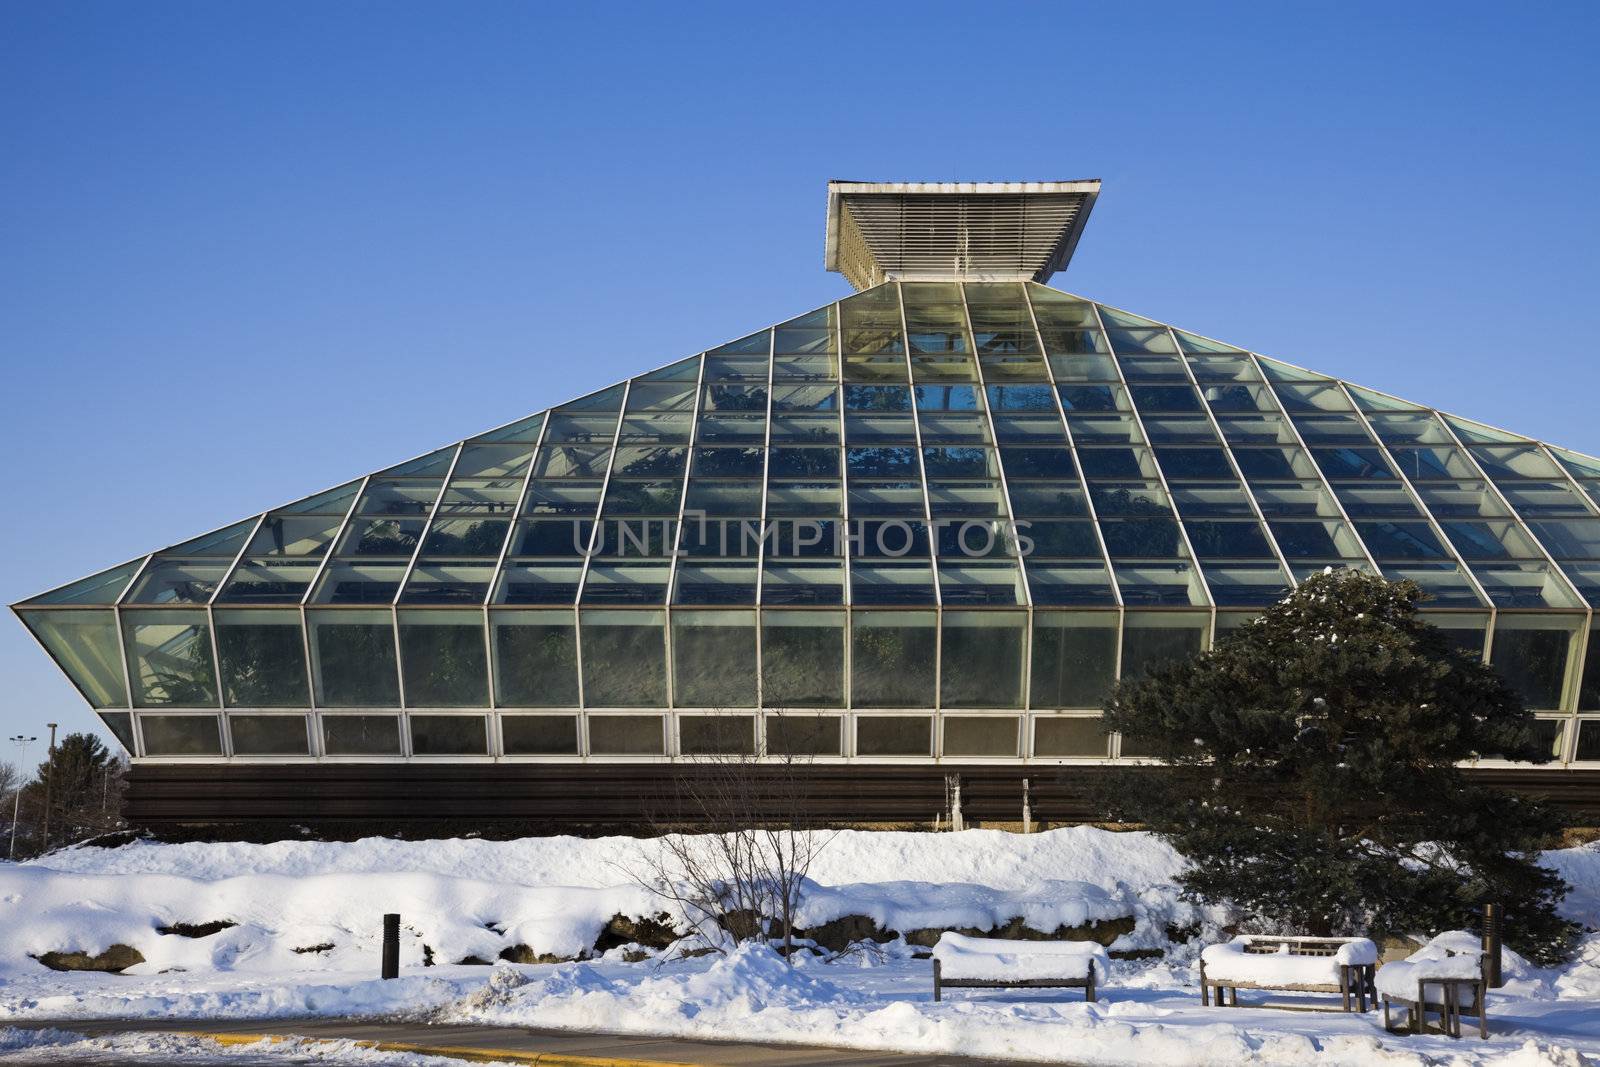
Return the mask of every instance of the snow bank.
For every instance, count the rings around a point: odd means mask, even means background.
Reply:
[[[55,870],[97,874],[173,874],[207,881],[250,874],[305,875],[391,872],[432,873],[527,885],[612,886],[626,880],[623,872],[643,870],[645,858],[661,848],[657,840],[616,837],[593,839],[560,836],[504,841],[461,839],[410,842],[373,837],[353,842],[199,843],[163,844],[141,841],[113,849],[79,847],[50,854],[29,863]],[[844,831],[831,835],[809,873],[817,882],[830,885],[898,881],[977,884],[1004,890],[1027,890],[1044,878],[1091,883],[1111,891],[1119,883],[1140,887],[1171,883],[1185,863],[1168,845],[1144,832],[1114,833],[1090,827],[1069,827],[1025,836],[987,829],[952,833]]]
[[[1109,974],[1109,958],[1104,948],[1094,942],[1038,942],[975,938],[949,932],[941,936],[931,956],[941,964],[942,978],[996,981],[1050,979],[1084,979],[1090,976],[1092,966],[1096,978],[1103,983]]]

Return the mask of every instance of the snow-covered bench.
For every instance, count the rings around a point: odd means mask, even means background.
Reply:
[[[1096,969],[1102,978],[1109,973],[1109,959],[1103,946],[1093,942],[1051,941],[1026,941],[971,937],[951,932],[943,933],[932,951],[934,1001],[939,1001],[944,987],[981,988],[1084,988],[1086,1001],[1096,1001]]]
[[[1350,1011],[1353,997],[1359,1002],[1360,1011],[1366,1012],[1368,994],[1377,999],[1373,980],[1377,959],[1376,944],[1365,938],[1271,937],[1240,935],[1228,943],[1209,946],[1202,951],[1200,962],[1202,1003],[1209,1006],[1213,990],[1219,1007],[1228,1004],[1227,993],[1231,989],[1231,1004],[1237,1007],[1239,988],[1268,990],[1340,993],[1344,1011]]]
[[[1486,956],[1477,936],[1463,931],[1453,931],[1440,935],[1405,960],[1387,963],[1377,972],[1377,989],[1382,998],[1385,1030],[1391,1030],[1390,1005],[1395,1004],[1405,1009],[1408,1032],[1420,1033],[1426,1030],[1426,1014],[1432,1011],[1440,1016],[1440,1031],[1456,1039],[1461,1036],[1461,1016],[1466,1015],[1478,1018],[1480,1037],[1487,1039],[1486,990]]]

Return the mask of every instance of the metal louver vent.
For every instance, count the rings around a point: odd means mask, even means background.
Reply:
[[[865,289],[889,279],[916,280],[962,279],[979,281],[1028,280],[1043,282],[1067,265],[1100,188],[1098,179],[1067,182],[953,183],[878,183],[830,182],[826,269],[841,272],[857,290]]]

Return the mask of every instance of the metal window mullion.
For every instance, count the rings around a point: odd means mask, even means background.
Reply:
[[[844,674],[843,706],[846,711],[852,707],[853,693],[853,602],[850,535],[852,528],[850,497],[852,478],[846,460],[848,453],[844,365],[845,357],[842,334],[842,307],[835,301],[833,321],[836,349],[837,380],[834,384],[840,433],[839,446],[841,489],[841,529],[835,534],[835,546],[842,548],[843,572],[842,603],[844,622],[842,637]],[[847,756],[853,743],[853,726],[847,714],[841,718],[841,753]]]
[[[391,603],[397,606],[405,593],[415,567],[430,533],[444,495],[447,491],[465,445],[464,441],[457,444],[448,469],[440,485],[434,501],[429,511],[416,547],[411,556],[401,582]]]
[[[1016,521],[1009,492],[1009,487],[1003,465],[1000,461],[998,435],[994,425],[987,392],[987,383],[983,373],[981,360],[976,350],[975,335],[971,320],[970,309],[966,299],[965,282],[959,282],[969,342],[973,344],[973,357],[977,375],[980,406],[984,421],[990,435],[988,446],[992,449],[1008,528],[1006,535],[1015,538],[1017,530]],[[1027,579],[1026,562],[1019,549],[1016,559],[1024,597],[1023,606],[1030,609],[1033,605],[1031,591]]]
[[[761,508],[759,525],[758,558],[754,620],[756,687],[754,749],[758,756],[764,751],[764,735],[762,710],[764,703],[764,687],[762,649],[763,645],[760,610],[767,547],[766,539],[769,498],[770,460],[772,435],[771,421],[774,409],[773,393],[775,374],[775,328],[769,331],[769,343],[767,389],[767,407],[764,439]],[[842,459],[842,441],[840,452]]]
[[[679,505],[675,525],[664,532],[664,537],[671,537],[669,553],[669,576],[666,601],[669,605],[675,597],[678,560],[681,554],[680,545],[691,473],[694,466],[697,446],[698,418],[704,401],[706,353],[702,352],[699,356],[700,363],[697,374],[685,460],[685,470],[681,480]],[[620,438],[620,422],[617,434]]]
[[[309,603],[323,575],[333,559],[340,543],[348,529],[373,476],[369,474],[362,478],[353,498],[326,549],[307,587],[299,602],[303,609]]]
[[[911,345],[901,282],[895,281],[894,286],[902,328],[902,341],[907,373],[908,390],[912,404],[913,428],[916,445],[916,456],[923,499],[926,529],[929,539],[929,560],[935,597],[935,672],[932,710],[937,711],[942,705],[943,604],[939,575],[939,559],[931,512],[916,391],[917,386],[911,354]],[[936,715],[933,727],[936,739],[939,726]]]
[[[669,571],[662,608],[663,631],[664,676],[666,683],[666,709],[676,708],[676,677],[672,636],[680,539],[691,473],[694,467],[698,416],[703,400],[706,354],[701,352],[691,417],[690,443],[686,451],[685,469],[678,512],[680,521],[672,532],[673,541],[668,563]],[[670,761],[673,757],[672,743],[676,735],[675,721],[668,711],[662,750]],[[608,491],[615,455],[615,442],[611,462],[608,466],[602,500]],[[589,559],[585,560],[585,580],[588,572]],[[620,441],[621,418],[616,437]],[[601,532],[597,515],[596,534]],[[625,414],[627,396],[625,392],[623,409]],[[769,378],[770,374],[770,345],[769,341]]]
[[[135,710],[134,691],[132,680],[131,662],[127,646],[127,636],[123,620],[122,600],[132,588],[149,564],[154,554],[145,557],[136,569],[125,588],[120,593],[111,607],[117,632],[117,642],[124,680],[127,704],[130,714]],[[142,755],[142,733],[136,732],[135,740],[138,745],[135,755]]]
[[[1027,574],[1026,561],[1017,542],[1018,530],[1003,464],[1000,460],[998,435],[994,425],[981,358],[976,348],[976,338],[965,290],[965,282],[959,282],[963,311],[979,385],[978,389],[981,411],[990,436],[989,444],[992,449],[1006,516],[1007,529],[1004,533],[1017,547],[1016,563],[1018,579],[1022,587],[1025,628],[1022,644],[1022,671],[1019,707],[1024,711],[1028,708],[1031,698],[1033,600]],[[1026,754],[1026,747],[1019,741],[1018,752]],[[942,728],[940,734],[942,747]]]
[[[938,573],[938,557],[936,541],[932,527],[931,504],[928,490],[916,390],[917,386],[911,352],[910,338],[904,303],[902,285],[896,280],[894,287],[900,316],[909,395],[912,402],[913,427],[920,486],[924,502],[924,516],[929,538],[929,559],[932,576],[936,608],[942,608],[942,598]]]
[[[240,548],[233,558],[220,581],[207,601],[208,605],[216,603],[217,598],[230,580],[252,542],[263,524],[268,513],[262,513],[257,519],[250,532],[241,544]]]
[[[1394,470],[1407,494],[1428,523],[1430,528],[1467,577],[1483,602],[1493,609],[1494,605],[1474,573],[1462,557],[1451,539],[1447,537],[1426,503],[1382,439],[1377,435],[1370,422],[1350,395],[1343,382],[1335,380],[1335,384],[1375,446]]]
[[[1220,426],[1182,347],[1178,342],[1172,327],[1167,326],[1166,330],[1178,354],[1178,359],[1202,403],[1203,410],[1244,493],[1272,550],[1292,588],[1297,586],[1298,582],[1269,525],[1254,493],[1236,461],[1236,457],[1222,433]],[[1215,643],[1215,631],[1211,637]]]
[[[485,646],[489,707],[492,712],[499,707],[495,675],[496,657],[489,608],[501,579],[507,557],[518,527],[522,510],[538,460],[539,453],[550,419],[548,410],[529,453],[527,470],[521,480],[519,491],[512,506],[506,535],[489,580],[481,607],[484,615],[483,624]],[[491,752],[498,752],[498,716],[491,716]]]
[[[1312,455],[1293,418],[1286,409],[1260,363],[1260,358],[1254,353],[1246,353],[1268,395],[1277,406],[1277,411],[1314,473],[1318,484],[1323,488],[1334,505],[1351,536],[1355,538],[1363,556],[1377,575],[1383,576],[1383,570],[1356,529],[1345,508],[1339,494]]]
[[[626,411],[633,378],[625,381],[611,447],[602,481],[600,497],[597,501],[593,528],[584,556],[579,585],[574,601],[575,606],[581,603],[597,540],[601,532],[601,521],[611,478],[620,431]],[[670,596],[670,575],[669,571],[669,587],[667,591]]]
[[[1212,615],[1213,629],[1216,609],[1216,604],[1202,565],[1194,550],[1184,523],[1176,508],[1175,499],[1168,484],[1124,375],[1114,348],[1111,353],[1119,381],[1129,401],[1129,410],[1138,429],[1144,447],[1148,453],[1160,484],[1168,500],[1168,507],[1178,527],[1185,547],[1189,553],[1189,558],[1206,598],[1206,607]],[[1094,314],[1101,333],[1105,338],[1110,349],[1109,336],[1095,302],[1087,302]]]
[[[1549,445],[1543,442],[1536,442],[1540,451],[1561,473],[1566,483],[1576,494],[1580,502],[1592,516],[1600,513],[1600,508],[1583,488],[1569,469],[1555,457]],[[1592,604],[1587,614],[1581,642],[1576,659],[1577,680],[1574,709],[1581,700],[1584,673],[1587,669],[1590,642],[1595,624],[1595,608]],[[1575,747],[1576,740],[1569,743]]]
[[[1026,283],[1024,287],[1024,294],[1042,356],[1053,403],[1061,421],[1070,456],[1074,462],[1076,477],[1083,490],[1086,506],[1096,540],[1101,549],[1102,557],[1119,612],[1125,607],[1119,584],[1100,525],[1090,489],[1078,458],[1074,437],[1061,400],[1056,379],[1037,322],[1037,318]],[[1121,627],[1121,620],[1119,615],[1119,635]]]

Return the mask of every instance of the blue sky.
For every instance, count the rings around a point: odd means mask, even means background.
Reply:
[[[0,438],[10,462],[11,520],[0,525],[0,602],[12,601],[820,305],[848,291],[822,264],[825,180],[1102,179],[1106,186],[1061,287],[1333,374],[1582,450],[1600,453],[1600,361],[1594,358],[1600,91],[1591,51],[1600,23],[1594,3],[1281,4],[415,4],[2,3],[0,10]],[[0,734],[94,728],[94,718],[13,618],[0,623]]]

